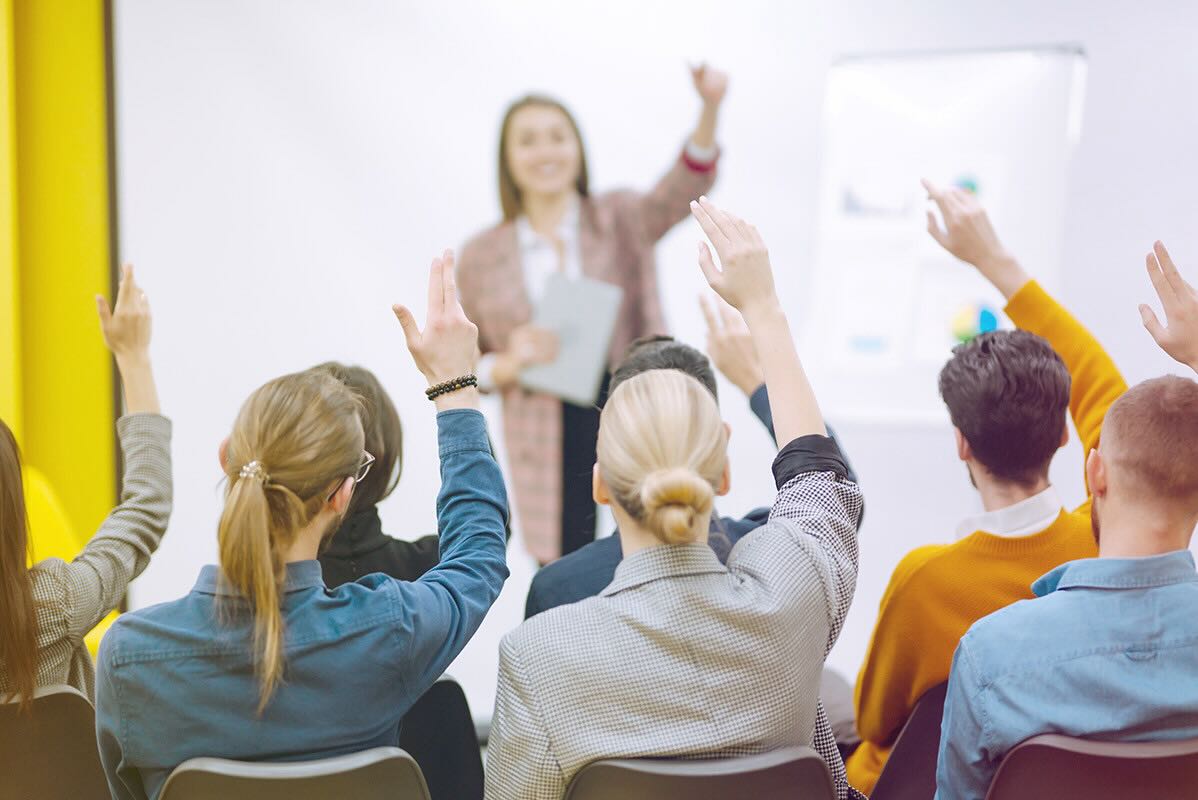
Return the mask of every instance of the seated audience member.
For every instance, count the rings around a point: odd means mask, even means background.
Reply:
[[[862,743],[846,762],[851,783],[871,793],[896,737],[922,695],[947,680],[953,652],[961,636],[977,619],[1031,595],[1031,582],[1063,562],[1096,554],[1089,528],[1090,499],[1074,510],[1066,510],[1048,476],[1053,455],[1067,440],[1066,412],[1070,413],[1086,451],[1097,445],[1105,411],[1127,387],[1114,364],[1090,333],[1046,293],[1003,248],[976,197],[963,189],[943,189],[924,183],[944,218],[942,230],[929,213],[929,232],[949,253],[972,265],[1007,298],[1006,312],[1019,330],[986,333],[956,348],[940,374],[939,387],[955,430],[958,454],[979,494],[985,512],[960,522],[954,543],[919,547],[898,564],[882,597],[877,622],[856,686],[857,727]]]
[[[669,336],[645,337],[633,343],[612,374],[610,391],[629,378],[651,369],[675,369],[696,378],[720,402],[712,364],[748,397],[751,410],[773,438],[774,434],[768,394],[761,375],[761,368],[748,331],[739,315],[720,300],[719,307],[707,302],[702,304],[708,328],[708,351],[713,355],[711,360],[694,348]],[[597,595],[612,579],[623,554],[618,534],[599,539],[539,569],[533,578],[526,600],[525,619],[549,609]],[[742,518],[712,516],[708,543],[723,563],[731,549],[743,535],[768,521],[769,508],[752,509]],[[858,482],[851,463],[842,449],[850,481]],[[835,440],[835,434],[828,425],[828,435]]]
[[[730,756],[811,743],[824,656],[838,635],[855,586],[857,557],[856,524],[862,500],[835,443],[825,435],[823,420],[796,353],[787,321],[776,296],[767,251],[756,230],[703,199],[691,208],[720,255],[723,269],[716,268],[705,244],[700,247],[700,265],[713,288],[744,315],[761,358],[779,443],[784,445],[774,465],[778,491],[769,522],[740,540],[723,566],[707,543],[713,498],[728,488],[727,430],[710,390],[677,369],[653,369],[626,380],[611,394],[601,416],[594,484],[595,500],[612,506],[625,554],[612,582],[598,596],[538,614],[507,635],[501,644],[498,688],[488,753],[486,794],[489,799],[559,800],[573,775],[586,763],[606,757]]]
[[[365,451],[358,397],[332,375],[311,371],[279,377],[256,390],[244,404],[220,453],[228,486],[218,531],[220,566],[204,566],[195,587],[184,598],[121,616],[101,645],[97,691],[97,729],[101,759],[115,798],[156,798],[173,767],[194,756],[273,761],[319,759],[397,743],[400,720],[415,699],[436,680],[476,630],[507,577],[503,531],[507,505],[501,474],[492,456],[476,390],[455,380],[470,373],[476,357],[477,330],[460,309],[453,282],[452,253],[433,261],[427,327],[421,333],[406,308],[395,307],[416,365],[434,387],[443,484],[437,504],[442,559],[414,583],[376,574],[331,590],[326,588],[316,556],[322,540],[337,527],[349,507],[356,484],[367,475],[374,456]]]
[[[131,267],[124,267],[114,308],[98,296],[97,303],[103,337],[115,358],[124,385],[125,413],[116,423],[125,466],[120,504],[111,512],[79,555],[69,562],[49,557],[27,568],[28,536],[21,461],[14,435],[4,423],[0,423],[0,699],[19,698],[22,709],[28,712],[36,687],[67,683],[92,698],[96,671],[83,639],[122,600],[130,581],[143,571],[166,530],[172,503],[170,448],[171,423],[161,414],[149,354],[151,315],[145,295],[135,282]]]
[[[1198,517],[1198,384],[1191,379],[1172,376],[1149,380],[1129,390],[1107,412],[1101,444],[1088,451],[1086,473],[1093,494],[1092,529],[1099,557],[1071,561],[1047,573],[1033,584],[1036,598],[1016,603],[976,622],[961,640],[954,657],[945,710],[937,774],[937,797],[944,800],[983,798],[1003,756],[1023,740],[1048,733],[1110,741],[1176,740],[1198,737],[1198,573],[1188,548]],[[1149,268],[1170,320],[1167,329],[1142,307],[1146,325],[1167,353],[1198,369],[1198,293],[1181,279],[1162,246],[1157,242],[1158,268],[1150,258]],[[1175,797],[1192,796],[1195,786],[1178,786]]]
[[[623,555],[618,533],[595,541],[539,569],[533,578],[526,601],[525,619],[547,610],[594,596],[610,583]],[[635,341],[612,374],[610,390],[632,377],[653,369],[673,369],[697,379],[718,400],[718,390],[711,362],[698,350],[671,337],[655,336]],[[722,562],[726,561],[731,548],[743,535],[768,521],[769,508],[753,509],[742,519],[712,515],[708,543]],[[752,409],[772,435],[772,425],[768,412],[768,398],[763,384],[751,397]]]
[[[619,533],[595,541],[541,568],[534,576],[526,599],[525,619],[549,609],[598,595],[613,579],[623,555]],[[704,311],[708,326],[708,348],[717,367],[749,397],[751,409],[773,438],[774,434],[768,395],[750,335],[739,314],[719,300],[719,308],[704,302]],[[656,336],[636,341],[612,374],[611,389],[637,375],[653,369],[673,369],[697,379],[718,403],[718,391],[711,361],[699,351],[670,337]],[[837,743],[853,742],[852,688],[840,691],[845,679],[835,675],[825,675],[813,744],[827,762],[838,784],[846,781],[842,755]],[[709,525],[708,544],[724,564],[733,546],[745,535],[768,521],[770,509],[759,507],[742,518],[720,517],[713,511]],[[842,449],[848,480],[858,482],[851,464]],[[829,425],[828,437],[837,440]]]
[[[318,556],[325,584],[330,590],[377,572],[402,580],[415,581],[440,561],[439,537],[430,534],[411,542],[385,535],[377,506],[392,493],[402,473],[402,427],[394,403],[371,370],[330,362],[313,367],[338,379],[360,398],[365,450],[376,457],[370,471],[356,487],[346,517]],[[400,745],[419,763],[432,800],[464,800],[482,795],[482,764],[475,737],[473,719],[459,687],[433,687],[416,701],[400,726]],[[458,735],[468,731],[468,739]]]
[[[330,589],[379,571],[400,580],[415,581],[439,562],[439,541],[437,535],[426,535],[412,542],[394,538],[384,534],[377,506],[393,492],[399,481],[402,470],[402,425],[394,404],[374,374],[367,369],[328,361],[313,369],[328,373],[351,389],[363,401],[360,413],[365,437],[365,450],[376,457],[371,470],[355,488],[346,516],[319,556],[324,582]]]

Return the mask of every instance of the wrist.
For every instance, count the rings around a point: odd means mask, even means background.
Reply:
[[[746,303],[739,309],[746,323],[751,330],[757,324],[767,323],[786,316],[775,293],[768,297]]]
[[[742,377],[736,384],[739,390],[747,396],[751,397],[754,392],[765,383],[764,376],[760,372],[755,374]]]
[[[477,387],[466,387],[437,397],[433,401],[438,412],[462,409],[478,409],[480,405],[480,395]]]
[[[976,265],[978,269],[989,282],[1003,294],[1004,298],[1009,299],[1015,294],[1029,281],[1030,277],[1015,258],[1004,252],[980,260]]]
[[[130,351],[114,352],[114,357],[117,363],[119,369],[123,371],[127,369],[142,369],[149,368],[151,363],[148,351],[144,350]]]

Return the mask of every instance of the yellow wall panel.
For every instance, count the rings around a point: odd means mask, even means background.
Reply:
[[[104,3],[99,0],[11,0],[14,19],[18,235],[19,245],[21,372],[20,387],[23,410],[23,444],[26,460],[49,478],[75,530],[91,533],[112,506],[115,485],[112,371],[95,316],[94,295],[110,291],[108,141]]]
[[[12,0],[0,0],[0,416],[21,440],[22,436],[20,305],[20,288],[18,280],[18,228],[16,214],[16,198],[17,184],[13,41],[14,37]]]

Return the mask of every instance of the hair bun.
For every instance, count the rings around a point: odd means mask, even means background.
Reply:
[[[692,470],[678,467],[655,471],[645,477],[640,488],[640,499],[644,514],[644,523],[652,533],[667,543],[676,544],[694,540],[696,517],[711,511],[714,495],[713,486]]]

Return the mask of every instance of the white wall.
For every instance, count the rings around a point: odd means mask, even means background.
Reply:
[[[1171,368],[1140,327],[1135,303],[1152,297],[1142,257],[1156,237],[1198,275],[1198,155],[1198,65],[1190,54],[1198,13],[1193,4],[1010,0],[1002,5],[920,0],[899,3],[550,1],[447,3],[165,0],[121,0],[115,3],[121,254],[137,265],[157,313],[154,349],[164,406],[175,421],[176,508],[169,536],[132,594],[135,608],[179,596],[189,588],[201,563],[214,561],[219,496],[216,449],[244,397],[267,378],[330,358],[360,363],[377,371],[398,404],[407,434],[405,478],[383,510],[387,531],[412,537],[433,530],[436,463],[433,417],[388,306],[401,300],[421,309],[427,259],[498,217],[494,173],[498,117],[508,99],[533,88],[561,95],[581,118],[596,188],[646,187],[676,154],[698,111],[684,62],[704,56],[733,75],[719,136],[725,150],[715,199],[757,223],[769,241],[785,303],[802,320],[813,250],[822,94],[829,63],[846,53],[1081,43],[1090,57],[1084,128],[1069,182],[1060,295],[1105,343],[1133,382]],[[884,582],[901,555],[918,544],[948,539],[956,520],[978,506],[945,427],[843,424],[839,432],[862,477],[868,504],[858,594],[832,664],[852,676],[861,660]],[[511,551],[512,577],[482,631],[455,666],[478,716],[490,715],[497,639],[518,621],[532,567],[517,544]],[[734,493],[721,507],[727,514],[769,501],[771,448],[731,386],[724,385],[724,411],[734,428]],[[678,227],[658,249],[669,320],[682,339],[702,343],[693,224]],[[1053,473],[1069,501],[1081,501],[1080,453],[1075,444],[1059,456]]]

